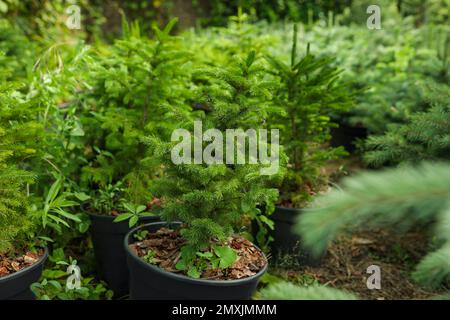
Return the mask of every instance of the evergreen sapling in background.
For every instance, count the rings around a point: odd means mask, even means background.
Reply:
[[[433,90],[430,99],[431,108],[425,112],[415,113],[410,116],[409,122],[402,125],[392,125],[386,134],[381,136],[370,136],[364,143],[365,152],[364,159],[370,166],[377,167],[384,165],[396,165],[404,162],[415,163],[425,160],[450,160],[450,93],[443,91],[439,91]]]
[[[115,211],[128,212],[122,201],[134,206],[146,205],[153,197],[148,191],[148,185],[153,177],[160,171],[150,156],[146,155],[146,147],[141,141],[142,137],[150,133],[167,139],[177,120],[189,117],[190,108],[185,102],[187,91],[186,80],[189,73],[182,68],[188,59],[188,55],[180,46],[178,38],[169,35],[177,20],[173,18],[164,29],[154,28],[155,40],[142,36],[137,23],[130,25],[124,20],[123,25],[124,38],[115,42],[111,49],[85,58],[91,75],[86,89],[80,97],[83,113],[82,120],[83,128],[87,133],[84,140],[88,147],[86,157],[86,164],[82,167],[79,182],[83,188],[89,187],[96,191],[91,194],[93,198],[103,197],[119,183],[121,191],[112,196]],[[101,204],[95,198],[91,205]]]
[[[332,115],[349,109],[352,104],[352,97],[346,84],[338,80],[341,71],[330,66],[332,60],[328,58],[316,58],[310,52],[308,43],[306,55],[299,60],[297,52],[297,26],[294,24],[293,40],[290,63],[288,64],[275,57],[270,56],[266,57],[272,67],[271,71],[279,82],[274,97],[274,104],[282,111],[271,119],[270,127],[280,128],[282,140],[281,144],[285,146],[289,159],[289,168],[281,189],[281,205],[289,207],[303,207],[326,182],[319,169],[329,160],[334,159],[346,154],[343,148],[330,148],[326,143],[331,139],[330,128],[337,126],[332,121]]]

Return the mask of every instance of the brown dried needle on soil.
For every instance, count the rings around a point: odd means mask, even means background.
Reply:
[[[134,243],[130,245],[130,249],[141,258],[147,255],[148,252],[152,252],[152,263],[157,266],[169,272],[180,273],[184,273],[175,267],[180,258],[180,249],[186,242],[180,235],[178,231],[166,228],[162,228],[154,233],[148,233],[145,239]],[[210,267],[204,270],[201,276],[202,279],[227,280],[240,279],[254,275],[258,272],[265,266],[267,262],[263,254],[249,241],[239,236],[234,236],[229,239],[228,245],[236,251],[238,258],[231,268],[223,269],[214,269]]]
[[[427,251],[427,236],[421,231],[412,231],[405,234],[398,234],[394,231],[372,230],[349,236],[342,236],[329,246],[327,253],[319,266],[315,267],[305,267],[295,271],[283,269],[272,270],[274,273],[284,278],[288,278],[292,281],[297,278],[309,277],[314,279],[320,284],[349,291],[354,293],[363,299],[384,299],[388,300],[407,299],[427,299],[445,292],[445,288],[430,291],[416,284],[411,278],[411,273],[417,264],[425,255]],[[381,269],[381,290],[368,290],[366,283],[368,277],[367,268],[371,265],[378,265]]]

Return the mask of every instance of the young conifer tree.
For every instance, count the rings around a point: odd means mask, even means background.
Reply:
[[[33,181],[34,176],[18,167],[25,158],[32,156],[37,152],[36,147],[41,131],[41,127],[37,122],[33,120],[33,112],[37,111],[32,102],[23,102],[18,97],[17,86],[7,82],[0,86],[0,231],[0,254],[5,253],[23,244],[22,242],[25,231],[29,229],[30,223],[27,216],[29,208],[27,204],[27,199],[25,191],[25,185]]]
[[[161,216],[165,221],[181,221],[185,224],[181,231],[182,236],[186,238],[187,244],[182,251],[186,256],[195,251],[209,249],[214,240],[224,244],[229,236],[243,225],[243,216],[255,217],[261,213],[257,205],[266,205],[270,211],[278,195],[277,189],[267,187],[269,182],[283,174],[282,166],[286,159],[280,149],[280,168],[277,174],[270,176],[261,174],[261,169],[268,166],[260,163],[254,164],[225,164],[228,155],[237,158],[237,147],[233,154],[226,152],[225,143],[223,149],[218,148],[211,155],[223,155],[222,160],[212,164],[194,164],[193,153],[187,157],[192,160],[192,164],[174,164],[171,158],[171,150],[178,142],[165,142],[152,137],[147,140],[153,150],[160,158],[165,170],[164,176],[154,183],[156,189],[155,193],[161,197],[163,205]],[[263,70],[256,56],[255,52],[251,52],[244,60],[240,59],[226,67],[200,70],[194,77],[194,82],[198,84],[197,104],[204,112],[200,116],[204,133],[207,129],[217,129],[225,135],[225,129],[257,129],[264,127],[264,123],[271,111],[269,84],[262,76]],[[193,124],[191,120],[180,126],[192,130]],[[206,147],[210,143],[203,141],[201,146]],[[188,140],[188,146],[192,140]]]
[[[404,162],[415,163],[424,160],[450,160],[450,96],[448,92],[435,91],[431,93],[431,103],[432,107],[426,112],[416,113],[411,116],[408,123],[391,127],[389,131],[384,135],[380,136],[370,136],[364,146],[367,151],[364,156],[365,161],[371,166],[378,167],[385,165],[396,165]]]
[[[154,134],[165,138],[169,137],[175,123],[181,118],[189,116],[190,108],[186,103],[188,72],[183,68],[190,57],[180,46],[179,38],[169,35],[177,20],[173,19],[162,29],[154,27],[154,37],[150,38],[142,35],[138,23],[128,24],[124,19],[123,26],[123,38],[115,41],[111,48],[103,48],[101,53],[85,57],[90,76],[87,88],[81,95],[84,110],[82,118],[85,134],[85,144],[89,146],[88,163],[82,169],[81,184],[94,188],[106,186],[126,179],[131,203],[144,205],[148,199],[147,187],[142,181],[150,181],[148,166],[153,164],[140,161],[145,158],[146,147],[139,138],[149,134]]]
[[[29,224],[27,220],[28,208],[25,190],[25,184],[30,183],[33,179],[32,175],[24,171],[16,169],[14,165],[10,163],[11,149],[10,145],[11,141],[8,136],[11,133],[0,126],[0,138],[3,140],[0,144],[0,231],[0,254],[6,253],[9,250],[14,249],[14,245],[22,244],[20,234],[27,230]]]
[[[337,126],[332,122],[331,115],[347,110],[352,105],[352,98],[347,85],[339,80],[339,75],[342,71],[330,66],[332,60],[328,58],[318,58],[311,54],[308,43],[305,57],[299,58],[297,51],[297,26],[294,24],[293,41],[290,63],[286,63],[277,58],[269,56],[267,58],[272,67],[272,72],[279,81],[274,97],[274,103],[282,112],[271,120],[271,126],[280,128],[281,132],[282,142],[289,157],[290,166],[281,190],[281,202],[289,202],[295,207],[304,206],[310,198],[310,193],[321,185],[319,170],[321,166],[328,160],[344,155],[344,148],[331,148],[324,145],[331,139],[330,128]]]

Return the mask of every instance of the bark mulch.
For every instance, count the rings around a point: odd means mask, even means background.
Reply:
[[[175,267],[180,258],[181,254],[180,249],[186,242],[181,236],[178,231],[166,228],[162,228],[154,233],[148,233],[144,240],[136,242],[130,245],[130,249],[140,257],[145,257],[151,250],[152,254],[152,263],[168,272],[184,274],[184,271],[178,270]],[[266,259],[259,249],[254,246],[251,242],[240,236],[234,236],[229,238],[227,244],[236,251],[237,255],[236,261],[230,268],[224,269],[213,269],[210,265],[203,271],[201,277],[202,279],[219,280],[230,280],[239,279],[252,276],[259,272],[267,263]]]
[[[32,265],[38,261],[40,257],[44,254],[44,250],[40,249],[36,252],[26,251],[25,255],[14,255],[0,254],[0,277],[4,277],[19,271],[27,267]]]

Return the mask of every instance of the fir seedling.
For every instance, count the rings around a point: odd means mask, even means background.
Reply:
[[[28,220],[29,208],[27,202],[26,189],[26,185],[33,182],[34,176],[30,173],[20,169],[17,166],[23,158],[35,154],[33,133],[37,133],[38,124],[30,119],[30,110],[34,110],[29,105],[21,101],[16,97],[18,93],[14,91],[15,86],[5,82],[0,88],[0,205],[0,254],[13,249],[17,246],[23,245],[24,235],[31,225]]]
[[[0,234],[0,254],[14,248],[14,244],[20,244],[21,240],[20,236],[27,228],[28,224],[27,219],[27,215],[29,211],[25,191],[25,184],[32,182],[33,178],[30,174],[24,171],[18,170],[7,161],[9,157],[9,151],[6,144],[3,140],[6,136],[5,130],[0,127],[0,136],[2,139],[0,154],[0,228],[2,232]]]
[[[196,277],[201,264],[198,258],[219,261],[217,266],[222,267],[232,264],[233,250],[227,246],[227,238],[242,226],[244,216],[256,217],[261,214],[258,205],[266,205],[270,210],[278,195],[278,191],[267,187],[270,179],[276,179],[279,175],[269,176],[261,175],[260,170],[267,165],[259,164],[227,164],[219,162],[212,164],[192,164],[174,164],[171,159],[171,151],[175,143],[167,143],[153,137],[147,140],[155,154],[159,155],[165,170],[165,175],[154,183],[156,196],[161,197],[163,206],[160,217],[167,221],[180,221],[184,224],[180,233],[188,242],[182,249],[182,262],[178,267],[184,270],[191,276]],[[226,129],[260,129],[271,112],[271,105],[267,102],[270,97],[269,84],[261,76],[264,71],[257,59],[255,52],[251,52],[244,60],[240,59],[227,67],[200,70],[196,75],[195,80],[198,84],[198,102],[206,112],[201,120],[204,131],[214,128],[224,133]],[[211,251],[212,256],[198,256],[197,252]],[[227,155],[225,150],[216,149],[216,153],[222,153],[225,160]],[[183,126],[189,129],[193,126],[191,121]],[[280,151],[280,163],[283,164],[283,155]],[[237,157],[237,149],[232,156]],[[203,147],[208,145],[203,141]],[[284,170],[280,169],[279,174]]]
[[[290,169],[282,186],[281,201],[286,202],[295,207],[302,207],[311,198],[310,194],[323,184],[320,178],[319,169],[326,161],[344,155],[344,148],[330,148],[323,145],[331,139],[330,128],[337,126],[331,120],[332,115],[347,110],[352,105],[352,98],[346,85],[338,80],[341,71],[330,66],[332,60],[328,58],[317,58],[311,54],[309,43],[304,58],[298,58],[297,47],[297,26],[294,24],[293,40],[290,63],[286,63],[274,57],[268,56],[267,59],[271,65],[273,73],[279,81],[274,100],[275,105],[282,110],[281,115],[274,117],[270,125],[281,129],[281,143],[285,146],[290,162]]]
[[[365,161],[370,165],[374,167],[379,167],[383,165],[396,165],[404,162],[415,163],[425,160],[450,160],[450,105],[448,102],[450,98],[449,94],[445,92],[434,92],[432,95],[431,107],[427,112],[417,113],[412,115],[408,123],[398,126],[393,126],[384,136],[370,136],[364,146],[367,151],[364,156]]]
[[[111,48],[101,48],[99,53],[85,58],[90,75],[87,88],[81,95],[82,108],[87,109],[82,120],[85,137],[85,144],[89,146],[87,157],[88,164],[82,168],[81,183],[83,187],[99,188],[122,181],[126,190],[127,201],[140,205],[144,204],[151,199],[146,184],[158,170],[149,156],[146,161],[142,161],[146,156],[146,148],[140,138],[151,133],[164,138],[168,137],[177,120],[188,117],[190,109],[186,102],[188,72],[182,68],[190,56],[180,48],[179,38],[169,35],[177,19],[173,19],[164,29],[154,28],[154,38],[150,39],[142,35],[138,23],[130,25],[124,20],[123,27],[123,39],[117,40]]]

